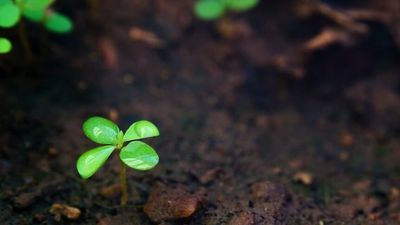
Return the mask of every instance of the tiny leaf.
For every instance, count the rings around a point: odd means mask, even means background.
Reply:
[[[117,125],[111,121],[107,119],[100,117],[91,117],[83,123],[83,126],[82,126],[84,134],[91,140],[97,143],[102,144],[116,144],[117,142],[117,136],[119,132],[119,129]]]
[[[225,11],[225,7],[222,1],[220,0],[201,0],[196,3],[194,10],[196,15],[199,19],[200,19],[208,21],[210,20],[214,20],[219,18],[223,15]]]
[[[122,149],[120,153],[120,158],[125,164],[134,169],[145,171],[143,170],[149,170],[153,168],[158,164],[159,160],[159,158],[157,154],[152,147],[140,141],[133,141],[123,148]]]
[[[21,5],[22,11],[29,10],[38,10],[43,11],[49,7],[54,1],[55,0],[18,0],[17,3],[17,4]]]
[[[78,172],[82,178],[86,179],[92,176],[105,162],[109,157],[115,148],[115,146],[112,146],[108,145],[110,146],[103,146],[92,149],[88,151],[81,155],[77,161],[77,168]]]
[[[227,7],[232,10],[240,12],[248,10],[254,7],[258,4],[259,0],[224,0]]]
[[[159,131],[157,127],[152,123],[149,121],[145,120],[141,120],[134,123],[129,127],[124,136],[124,141],[128,141],[146,138],[157,136],[159,136]]]
[[[4,38],[0,38],[0,54],[2,54],[10,52],[12,48],[12,44],[8,39]]]
[[[47,16],[46,14],[45,23],[45,27],[49,30],[56,33],[67,33],[71,31],[73,27],[73,24],[71,20],[67,17],[57,12],[50,12]]]
[[[45,12],[42,10],[34,10],[28,9],[23,11],[23,15],[28,19],[34,22],[40,22],[44,20],[45,16]]]
[[[20,15],[20,11],[18,7],[12,2],[11,1],[9,2],[2,1],[0,7],[0,27],[8,28],[12,27],[19,21]]]

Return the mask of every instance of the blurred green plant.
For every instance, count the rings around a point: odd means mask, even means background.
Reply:
[[[33,22],[42,24],[49,31],[62,34],[70,32],[73,28],[73,24],[71,20],[64,15],[53,10],[51,7],[55,0],[0,0],[0,27],[5,28],[11,28],[17,25],[21,20],[21,16]],[[12,47],[11,41],[7,40],[2,40],[2,45],[6,46],[11,45],[8,51],[3,50],[2,52],[0,49],[0,53],[6,53],[10,51]],[[21,40],[27,40],[27,38],[21,38]],[[28,43],[24,43],[25,47]]]
[[[7,53],[11,51],[12,47],[12,45],[10,41],[6,38],[0,38],[0,54],[3,53]]]
[[[220,18],[230,11],[241,12],[249,10],[255,7],[259,2],[259,0],[198,0],[195,5],[194,10],[197,17],[202,20],[208,21],[215,20]]]
[[[126,165],[136,170],[145,171],[153,168],[159,163],[159,157],[153,148],[143,142],[136,140],[152,137],[159,136],[159,129],[152,123],[145,120],[141,120],[134,123],[128,128],[125,134],[120,130],[116,124],[109,120],[101,117],[91,117],[83,123],[83,132],[92,141],[99,144],[104,144],[104,146],[97,147],[90,150],[81,155],[77,161],[77,171],[83,179],[87,179],[92,176],[95,172],[99,170],[115,149],[119,150],[119,155],[121,168],[120,172],[121,192],[122,190],[121,205],[125,205],[128,199],[126,179]],[[127,142],[131,142],[125,146],[123,145]]]

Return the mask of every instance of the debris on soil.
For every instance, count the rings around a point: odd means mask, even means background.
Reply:
[[[232,218],[228,224],[229,225],[254,225],[259,224],[259,222],[261,219],[261,217],[250,211],[244,211],[236,215]]]
[[[272,202],[276,202],[276,203],[285,201],[287,197],[287,192],[283,186],[283,185],[278,184],[268,181],[260,181],[262,182],[258,182],[251,184],[250,189],[252,196],[255,201],[258,201],[263,200],[261,201],[267,200]]]
[[[58,152],[56,148],[54,147],[50,147],[48,150],[48,152],[49,156],[54,157],[58,155]]]
[[[341,134],[340,138],[340,142],[343,147],[351,147],[354,143],[354,138],[352,134],[346,132],[346,133]]]
[[[119,66],[119,57],[117,49],[114,42],[109,38],[107,37],[100,37],[98,41],[98,51],[104,62],[104,63],[108,69],[117,69]]]
[[[117,121],[119,117],[119,114],[117,110],[113,108],[112,108],[110,109],[109,110],[109,114],[108,112],[109,118],[113,121]]]
[[[100,194],[102,197],[110,199],[111,198],[117,197],[121,192],[121,185],[118,183],[102,188],[100,191]]]
[[[170,188],[160,184],[157,184],[152,190],[148,199],[144,207],[144,211],[149,217],[153,222],[159,223],[163,221],[173,220],[191,217],[199,207],[200,203],[198,197],[191,194],[182,188]]]
[[[154,48],[160,48],[164,47],[165,44],[163,40],[162,40],[154,33],[150,31],[148,31],[138,27],[132,27],[130,31],[129,30],[129,35],[132,40],[145,43],[149,45]]]
[[[380,83],[377,81],[372,80],[370,81],[360,82],[350,87],[346,92],[346,96],[353,110],[361,116],[365,120],[369,122],[367,125],[378,128],[377,133],[381,135],[398,129],[400,120],[400,95],[395,89],[395,87],[391,87],[390,84]]]
[[[213,180],[222,172],[224,171],[220,168],[212,168],[214,169],[210,169],[206,171],[203,175],[199,177],[200,182],[203,184],[207,184]]]
[[[74,220],[78,219],[81,213],[81,211],[77,208],[64,204],[63,204],[56,203],[52,205],[49,211],[53,216],[54,214],[54,219],[58,222],[60,222],[62,217],[64,217],[70,220]]]
[[[230,40],[234,40],[243,39],[247,37],[250,37],[253,32],[249,24],[245,21],[239,20],[235,21],[233,20],[226,19],[218,21],[217,25],[217,29],[220,35],[224,38]]]
[[[294,174],[293,179],[295,182],[299,182],[303,184],[303,185],[310,186],[313,181],[313,177],[310,173],[302,171],[300,172],[298,172]]]
[[[31,191],[20,194],[13,199],[14,206],[19,209],[23,209],[28,207],[34,203],[37,199],[44,195],[48,195],[52,193],[56,192],[60,190],[60,185],[63,181],[59,179],[54,179],[56,180],[44,182],[38,185]]]

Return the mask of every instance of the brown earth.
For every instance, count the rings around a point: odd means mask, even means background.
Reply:
[[[107,1],[95,6],[83,1],[59,1],[55,7],[72,17],[76,24],[74,33],[63,36],[44,34],[34,25],[27,27],[36,58],[32,67],[23,66],[23,50],[17,45],[12,54],[0,57],[0,207],[0,224],[121,224],[276,225],[353,225],[400,225],[400,78],[399,57],[400,31],[399,6],[395,0],[310,1],[266,0],[249,12],[229,15],[217,22],[200,22],[192,14],[193,1],[154,0],[150,1]],[[85,182],[78,177],[74,162],[80,154],[96,145],[85,138],[81,130],[81,123],[92,114],[109,117],[126,129],[134,120],[145,119],[153,121],[160,127],[161,136],[148,141],[160,155],[160,164],[150,172],[128,171],[129,202],[126,207],[119,207],[118,163],[116,155],[92,178]],[[9,31],[10,36],[17,38],[15,31]]]

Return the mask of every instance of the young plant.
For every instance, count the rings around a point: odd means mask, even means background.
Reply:
[[[55,0],[0,0],[0,27],[5,28],[12,28],[21,21],[21,16],[31,21],[37,23],[41,23],[48,30],[52,32],[59,33],[66,33],[71,31],[73,27],[72,21],[67,17],[60,13],[56,12],[50,8],[54,1]],[[22,42],[26,42],[27,38],[25,37],[21,37]],[[0,51],[0,53],[6,53],[10,51]],[[28,43],[23,43],[24,46],[28,46]],[[25,34],[25,31],[20,31],[23,35]]]
[[[0,36],[0,54],[2,54],[10,52],[12,48],[12,45],[10,41],[6,38],[1,38]]]
[[[77,161],[77,168],[78,172],[83,179],[87,179],[93,175],[102,166],[115,149],[118,151],[121,165],[120,174],[121,189],[122,193],[121,200],[121,205],[126,205],[128,198],[126,179],[126,166],[130,167],[137,170],[144,171],[154,168],[159,163],[159,157],[152,147],[138,140],[151,137],[159,136],[159,129],[152,123],[145,120],[141,120],[134,123],[128,128],[125,134],[120,130],[116,124],[109,120],[101,117],[91,117],[83,123],[83,132],[92,141],[99,144],[103,144],[103,146],[97,147],[90,150],[81,155]]]
[[[249,10],[254,7],[258,4],[259,0],[198,0],[195,5],[194,10],[196,15],[199,19],[208,21],[215,20],[220,18],[230,11],[241,12]]]

